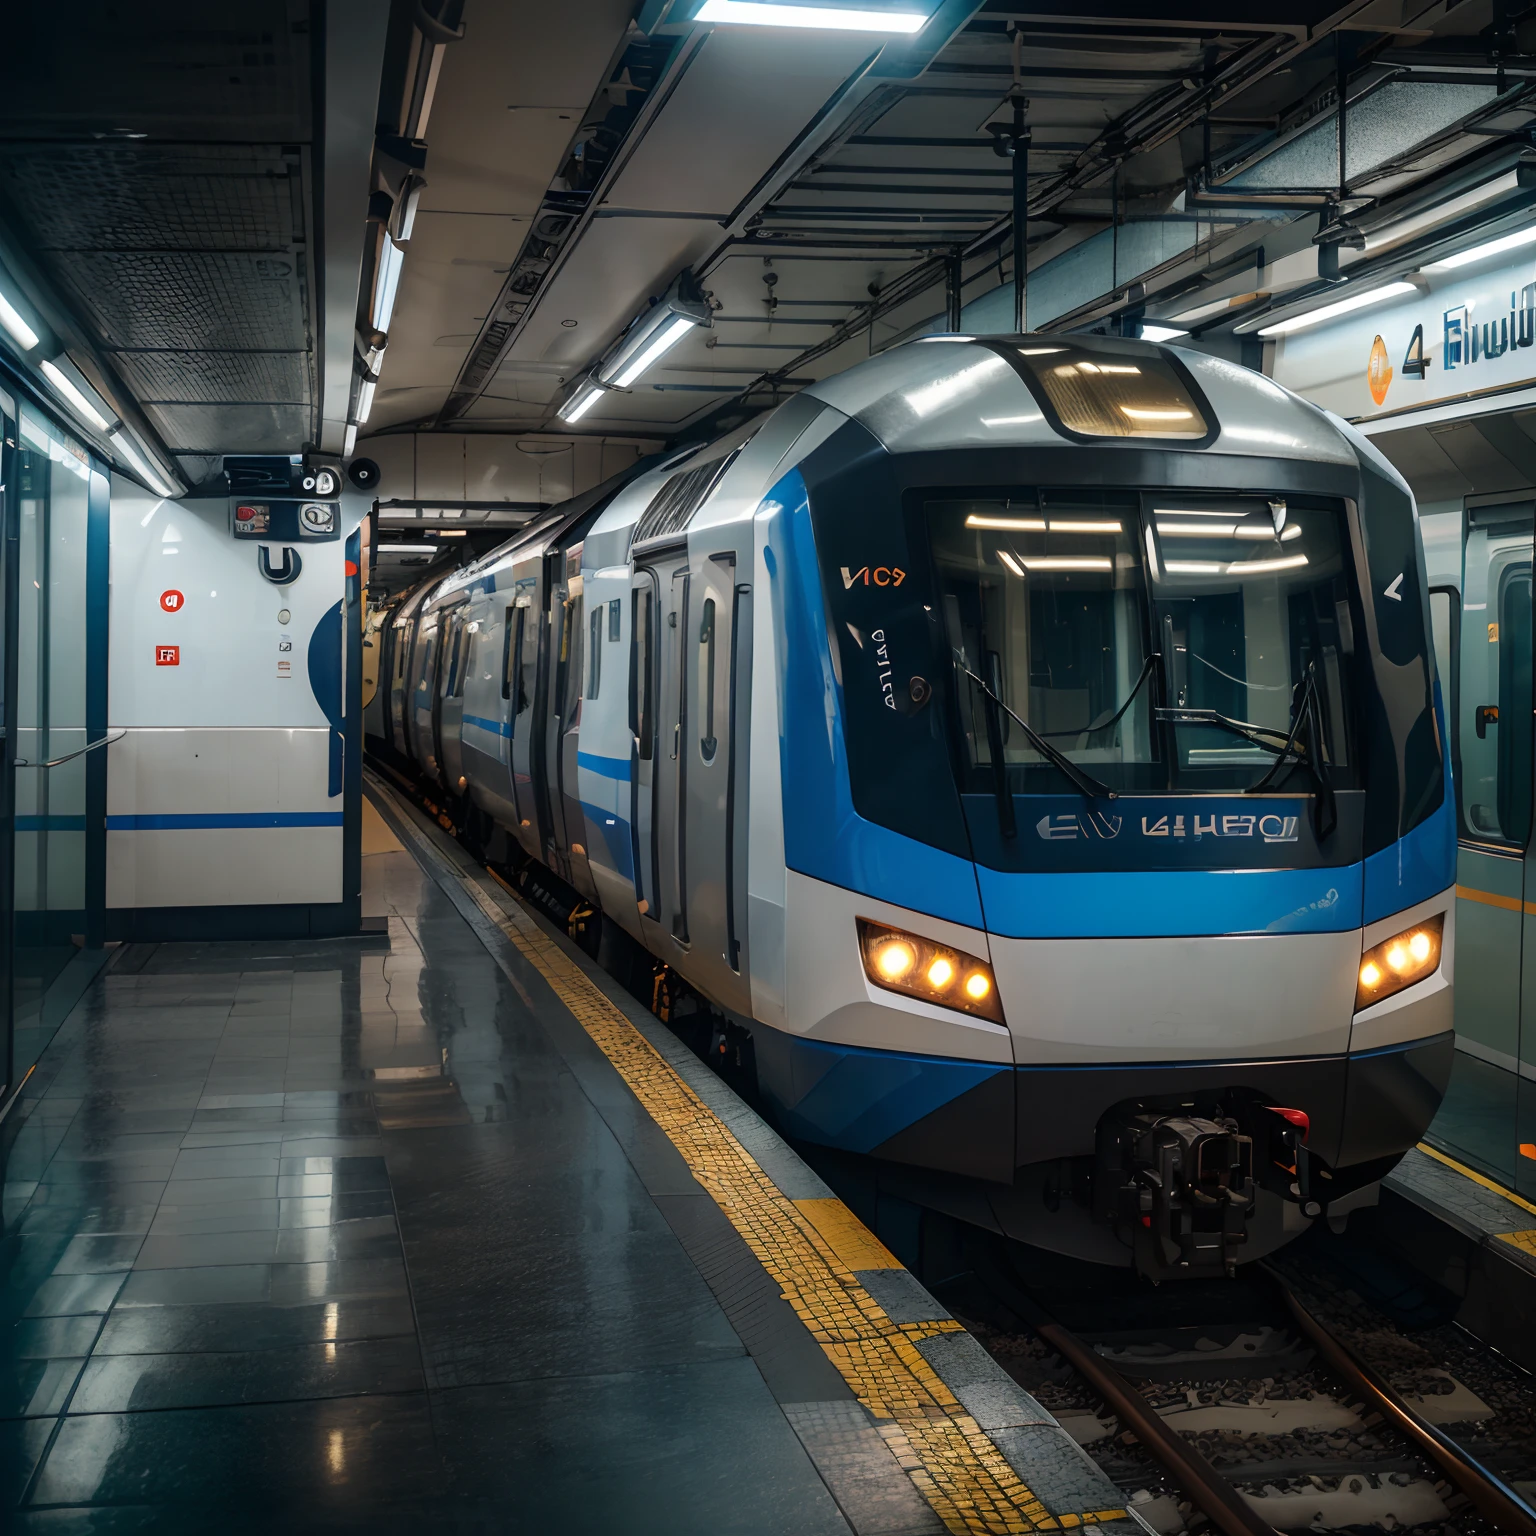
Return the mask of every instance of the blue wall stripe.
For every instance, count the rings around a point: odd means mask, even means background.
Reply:
[[[511,723],[464,714],[462,718],[462,724],[475,726],[492,734],[509,738],[513,735]]]
[[[603,777],[629,783],[631,776],[631,759],[609,757],[591,753],[578,751],[577,757],[578,767]]]
[[[344,815],[341,811],[313,812],[196,813],[146,815],[144,814],[107,816],[107,830],[147,831],[152,830],[191,829],[303,828],[338,827],[344,826]]]

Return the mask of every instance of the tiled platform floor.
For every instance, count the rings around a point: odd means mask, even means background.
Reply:
[[[623,1532],[847,1532],[847,1525],[712,1293],[544,1030],[449,902],[403,850],[365,857],[368,909],[389,914],[390,952],[342,942],[138,945],[122,953],[65,1025],[29,1088],[6,1167],[0,1322],[0,1527],[20,1532],[285,1530]]]

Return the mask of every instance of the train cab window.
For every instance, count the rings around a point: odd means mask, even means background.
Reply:
[[[1336,788],[1352,787],[1350,656],[1353,637],[1342,506],[1315,501],[1164,495],[1146,496],[1145,527],[1158,644],[1163,660],[1168,699],[1161,716],[1173,731],[1175,781],[1186,788],[1247,788],[1271,774],[1287,745],[1303,756],[1318,751],[1323,773]]]
[[[1532,575],[1533,519],[1531,503],[1470,510],[1466,542],[1458,710],[1463,836],[1521,849],[1529,840],[1532,806]]]
[[[1109,345],[1060,337],[1024,345],[998,344],[1009,362],[1018,367],[1067,432],[1093,438],[1203,439],[1213,425],[1187,378],[1166,357],[1125,350]]]
[[[700,747],[705,762],[713,761],[717,747],[715,731],[716,657],[716,602],[711,596],[703,602],[699,636],[700,654],[698,674],[702,697],[700,715],[703,726]]]
[[[589,626],[589,647],[586,694],[587,699],[598,698],[601,677],[603,606],[599,605],[591,612]]]
[[[948,643],[958,668],[960,725],[970,762],[983,776],[968,788],[983,789],[999,752],[1016,791],[1045,792],[1060,789],[1060,772],[1041,749],[1036,737],[1119,790],[1162,787],[1152,710],[1156,699],[1146,684],[1149,665],[1147,603],[1135,495],[1024,492],[1021,496],[929,501],[927,511]]]

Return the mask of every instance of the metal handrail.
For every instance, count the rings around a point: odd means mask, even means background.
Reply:
[[[114,735],[103,737],[76,751],[55,759],[43,762],[35,762],[19,759],[14,762],[14,767],[49,769],[59,766],[102,746],[109,745],[129,734],[126,729]]]

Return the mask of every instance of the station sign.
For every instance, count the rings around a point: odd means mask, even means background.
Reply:
[[[1272,375],[1277,382],[1351,421],[1370,421],[1452,402],[1497,395],[1536,381],[1536,245],[1503,259],[1492,258],[1469,269],[1420,273],[1411,278],[1415,291],[1275,340]]]

